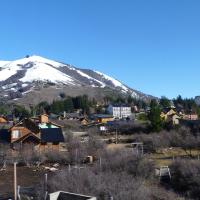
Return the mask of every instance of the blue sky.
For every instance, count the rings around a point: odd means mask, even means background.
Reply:
[[[200,94],[199,78],[200,74],[200,1],[196,0],[97,0],[0,0],[0,60],[12,60],[23,57],[28,54],[33,54],[38,55],[72,64],[79,67],[95,69],[108,74],[120,80],[131,87],[149,94],[157,96],[165,95],[170,98],[176,97],[179,93],[184,97],[193,97]]]

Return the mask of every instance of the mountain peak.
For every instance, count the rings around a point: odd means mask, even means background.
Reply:
[[[109,88],[116,91],[120,92],[122,94],[131,95],[137,98],[145,95],[130,88],[119,81],[115,79],[100,72],[87,69],[82,69],[65,64],[52,60],[36,55],[31,55],[24,58],[13,61],[0,61],[0,92],[7,96],[10,92],[15,93],[22,91],[22,95],[25,95],[29,92],[35,90],[35,83],[38,82],[45,84],[48,83],[52,83],[56,86],[65,87],[63,86],[80,88],[81,91],[83,87],[92,88]]]

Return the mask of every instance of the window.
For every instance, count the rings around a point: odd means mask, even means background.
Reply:
[[[20,131],[18,130],[13,130],[12,133],[12,138],[15,139],[16,139],[20,137]]]

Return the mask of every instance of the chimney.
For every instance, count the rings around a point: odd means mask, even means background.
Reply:
[[[47,114],[44,114],[40,115],[40,123],[48,123],[49,122],[48,117],[48,115]]]
[[[63,117],[66,118],[66,111],[63,112]]]

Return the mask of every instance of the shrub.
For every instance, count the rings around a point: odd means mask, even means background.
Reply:
[[[178,160],[174,162],[173,162],[171,166],[170,166],[172,173],[172,181],[171,183],[174,190],[180,193],[185,195],[189,198],[192,198],[198,200],[200,199],[199,193],[200,195],[200,161],[182,160]]]

